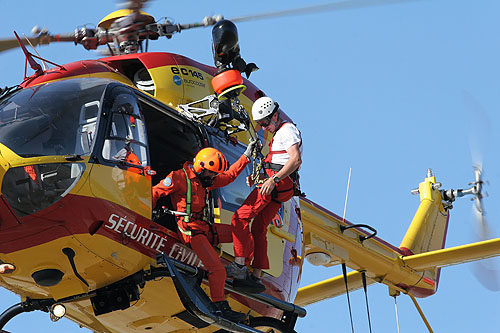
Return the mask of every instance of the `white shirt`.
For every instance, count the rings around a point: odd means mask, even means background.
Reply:
[[[299,142],[299,151],[302,157],[302,150],[303,150],[301,142],[302,141],[301,136],[299,131],[293,123],[286,123],[275,133],[272,144],[272,151],[285,151],[295,144]],[[283,165],[288,161],[290,157],[288,153],[281,153],[277,154],[272,155],[271,163]]]

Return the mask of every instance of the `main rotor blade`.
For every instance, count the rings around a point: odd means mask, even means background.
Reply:
[[[238,22],[271,18],[302,15],[324,12],[371,7],[411,2],[421,1],[423,0],[344,0],[346,1],[335,2],[299,8],[252,15],[229,19],[234,22]]]
[[[118,6],[119,7],[125,8],[131,10],[134,14],[136,18],[140,16],[142,8],[144,8],[146,3],[149,1],[147,0],[130,0],[119,3]]]
[[[1,52],[18,47],[19,47],[19,43],[18,43],[17,39],[13,38],[15,39],[1,39],[0,42],[0,52]],[[39,44],[38,38],[30,38],[30,42],[35,46]],[[25,45],[28,44],[24,39],[23,42]]]
[[[43,45],[47,45],[53,42],[74,42],[75,38],[75,34],[67,34],[63,35],[46,35],[28,38],[33,46]],[[0,39],[0,52],[6,51],[15,48],[19,46],[17,39]],[[26,41],[26,37],[21,39],[24,45],[28,45],[30,44]]]

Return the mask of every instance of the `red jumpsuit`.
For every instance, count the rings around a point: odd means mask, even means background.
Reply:
[[[187,175],[191,182],[191,190],[192,194],[191,203],[191,208],[192,216],[189,222],[185,224],[183,215],[176,218],[179,228],[187,232],[191,231],[192,235],[189,236],[179,230],[178,234],[183,243],[192,248],[202,262],[208,272],[208,277],[212,301],[216,302],[225,300],[224,295],[224,286],[226,278],[225,268],[221,262],[218,253],[213,249],[213,244],[232,242],[232,226],[224,224],[215,224],[211,225],[215,228],[215,236],[209,224],[201,219],[206,202],[205,198],[206,194],[206,190],[192,169],[192,162],[185,162],[183,168],[169,173],[165,179],[153,187],[153,207],[155,206],[158,199],[163,196],[169,195],[172,203],[176,211],[185,212],[187,187],[186,176],[183,169],[187,171]],[[234,181],[249,162],[249,161],[243,154],[228,170],[217,175],[212,186],[207,189],[210,190],[222,187]]]
[[[232,218],[234,251],[236,257],[243,257],[249,260],[253,257],[252,267],[258,269],[270,269],[267,253],[267,227],[271,221],[275,216],[283,203],[292,198],[294,194],[294,184],[289,175],[277,183],[271,195],[262,196],[259,188],[254,188],[242,205],[235,213]],[[264,161],[270,163],[273,154],[278,153],[283,153],[283,151],[272,151],[272,140],[270,146],[270,152],[266,157]],[[270,169],[265,169],[268,176],[271,177],[278,172]],[[253,219],[252,227],[250,232],[250,223]],[[282,123],[280,127],[286,124]]]

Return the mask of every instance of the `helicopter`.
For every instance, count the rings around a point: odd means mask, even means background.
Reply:
[[[255,73],[254,77],[255,76],[256,77],[258,73],[260,76],[261,71],[262,72],[264,71],[262,70],[259,72]],[[242,53],[246,56],[244,57],[247,58],[246,53]],[[343,200],[340,200],[341,203],[342,201],[342,205],[343,207]],[[406,208],[405,211],[407,210],[407,206],[409,205],[405,205]],[[348,208],[348,215],[350,211]],[[259,61],[259,65],[262,66],[260,63]],[[404,219],[405,221],[409,219]],[[355,176],[357,174],[355,173],[354,173]],[[339,210],[341,210],[341,206]],[[458,216],[454,216],[455,218]],[[410,185],[412,186],[415,184]],[[184,37],[184,36],[185,35],[181,36]],[[468,176],[467,180],[469,178]],[[338,204],[337,204],[338,206],[340,205]],[[356,179],[355,177],[354,180]],[[355,171],[356,172],[356,168]],[[311,195],[310,193],[309,195]],[[351,198],[350,200],[352,200]],[[383,234],[382,232],[381,234]],[[432,297],[431,298],[432,300]]]

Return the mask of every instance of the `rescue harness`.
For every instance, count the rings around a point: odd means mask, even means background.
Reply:
[[[191,212],[192,197],[192,193],[191,182],[188,176],[187,172],[183,167],[183,171],[186,177],[186,185],[187,189],[186,198],[186,208],[184,213],[180,212],[171,212],[175,214],[175,215],[184,216],[182,220],[183,228],[179,224],[178,227],[179,231],[185,235],[191,237],[196,235],[202,233],[194,230],[189,230],[188,224],[190,221],[191,217],[199,219],[208,223],[212,232],[215,237],[215,233],[210,222],[208,210],[209,202],[209,191],[210,190],[206,189],[205,198],[205,205],[202,212]]]
[[[274,135],[269,144],[270,150],[266,157],[262,159],[262,155],[258,149],[254,149],[252,155],[253,160],[252,167],[252,172],[250,176],[254,184],[258,187],[264,183],[269,177],[268,175],[264,179],[260,179],[261,170],[271,170],[276,173],[282,169],[284,165],[273,163],[271,164],[272,156],[276,154],[283,154],[288,152],[286,150],[282,150],[272,151],[272,144],[274,139]],[[303,197],[306,195],[300,191],[299,175],[298,170],[296,170],[287,176],[292,180],[293,185],[294,195]],[[284,121],[280,124],[276,132],[283,126],[289,122]],[[290,190],[290,189],[278,191],[279,192],[286,192]],[[299,148],[302,144],[302,139],[299,144]],[[257,164],[258,159],[261,161]]]

